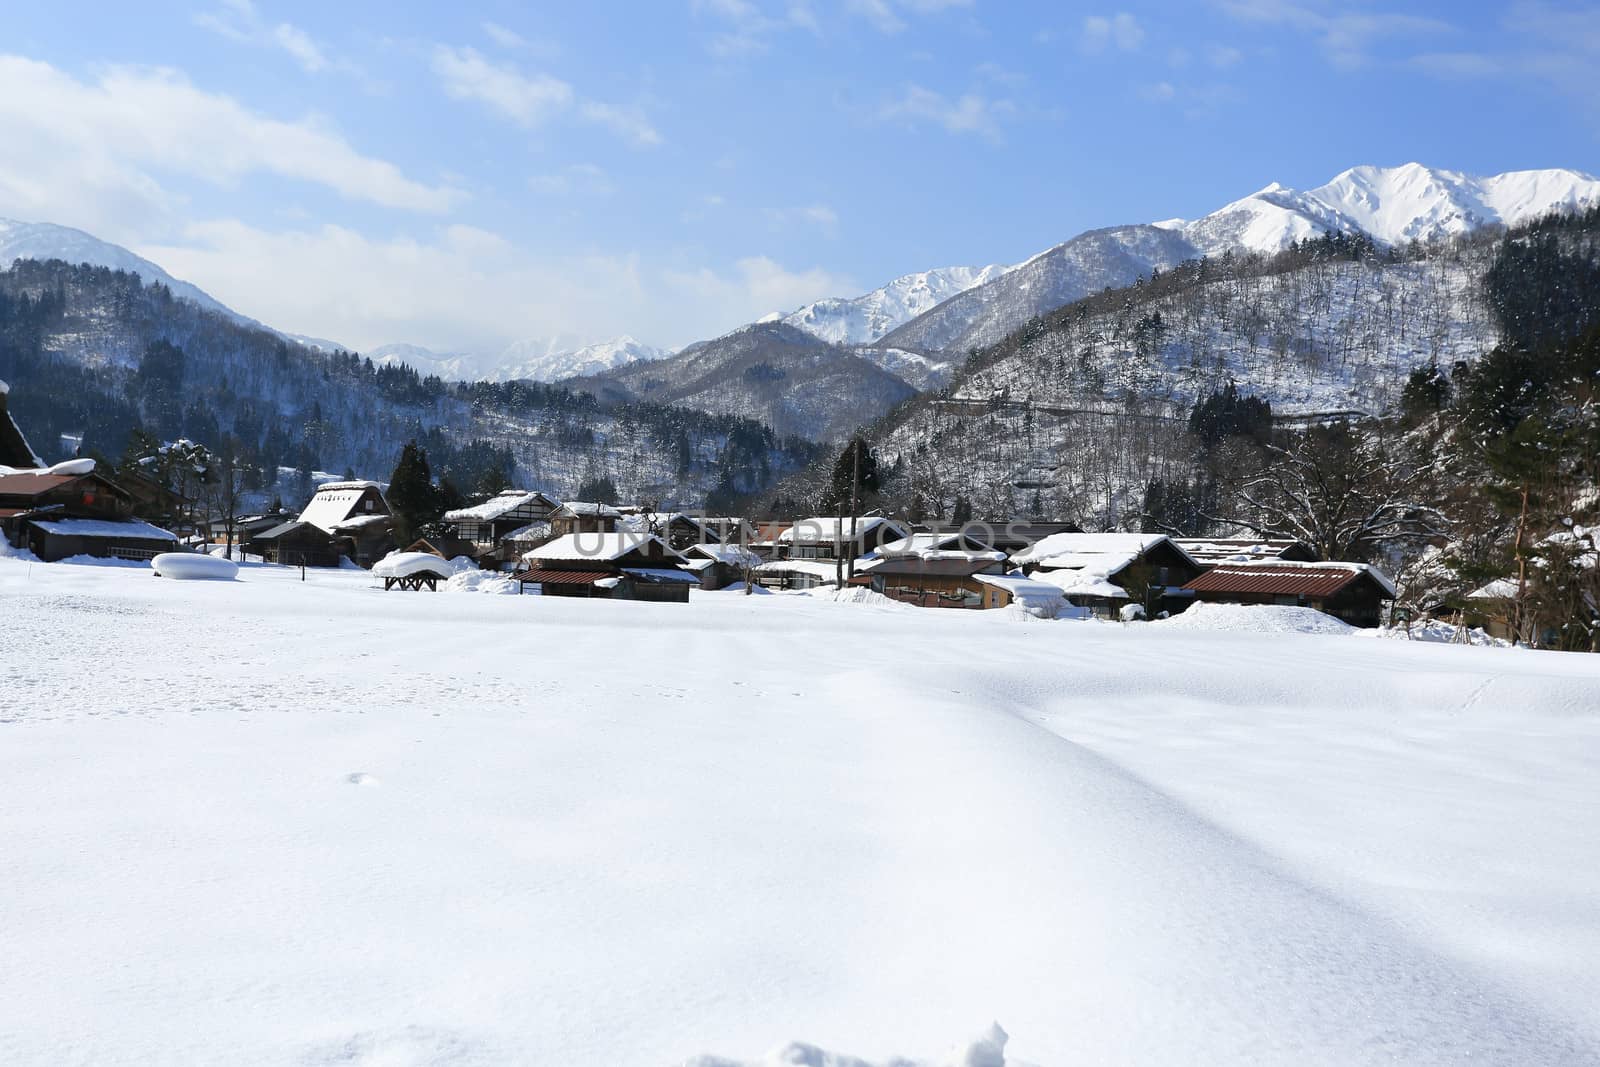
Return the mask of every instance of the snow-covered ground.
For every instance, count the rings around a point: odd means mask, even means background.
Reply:
[[[0,1062],[7,1064],[456,1064],[665,1065],[945,1063],[997,1067],[1003,1026],[1005,1064],[1579,1064],[1600,1059],[1600,658],[1295,633],[1243,633],[911,610],[793,595],[696,594],[689,606],[379,590],[369,574],[244,566],[236,583],[171,582],[137,566],[0,565]]]

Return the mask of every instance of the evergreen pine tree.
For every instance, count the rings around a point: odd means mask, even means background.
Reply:
[[[426,452],[413,440],[406,444],[391,478],[387,497],[393,517],[395,537],[398,544],[407,545],[421,535],[425,527],[438,521],[442,512],[438,491],[434,485]]]

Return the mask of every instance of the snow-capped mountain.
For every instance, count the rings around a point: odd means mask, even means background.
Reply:
[[[1230,247],[1276,253],[1296,240],[1331,231],[1366,234],[1382,245],[1434,240],[1467,233],[1488,225],[1515,225],[1558,209],[1581,210],[1600,202],[1600,180],[1575,170],[1557,169],[1513,172],[1482,178],[1411,163],[1391,168],[1361,166],[1345,171],[1324,185],[1301,193],[1275,183],[1193,222],[1175,220],[1157,225],[1179,231],[1201,252],[1214,255]]]
[[[1278,252],[1295,242],[1327,232],[1364,233],[1382,245],[1434,240],[1471,232],[1489,225],[1515,225],[1557,210],[1581,210],[1600,203],[1600,178],[1569,169],[1522,171],[1482,178],[1411,163],[1395,167],[1360,166],[1343,172],[1327,184],[1301,192],[1275,183],[1202,217],[1089,231],[1042,253],[1014,269],[951,298],[877,339],[880,344],[951,356],[998,341],[1033,317],[1106,287],[1126,285],[1156,269],[1166,269],[1184,260],[1235,251]]]
[[[946,300],[1003,274],[1013,268],[997,265],[982,267],[950,267],[907,274],[861,296],[853,298],[829,298],[809,304],[781,319],[819,338],[837,344],[863,344],[875,341],[900,325]]]
[[[569,334],[547,339],[532,339],[515,342],[493,356],[467,352],[439,353],[422,346],[401,343],[379,346],[368,354],[380,365],[406,364],[424,375],[431,374],[446,380],[493,381],[528,380],[550,382],[612,370],[636,362],[657,360],[671,354],[666,350],[646,345],[627,335],[594,344],[583,344]]]
[[[1166,269],[1197,254],[1180,232],[1145,224],[1089,231],[1040,254],[1008,272],[953,297],[880,338],[879,345],[959,357],[972,348],[990,345],[1032,318],[1100,290],[1128,285],[1155,268]]]
[[[502,352],[489,380],[531,379],[537,381],[552,382],[579,376],[595,374],[636,363],[659,360],[671,354],[668,350],[644,344],[630,336],[625,335],[606,341],[574,347],[557,347],[553,344],[547,345],[541,355],[534,346],[519,343]]]
[[[161,283],[178,296],[189,299],[210,310],[220,311],[241,321],[245,319],[192,284],[175,278],[158,265],[120,246],[104,241],[78,229],[49,223],[32,223],[0,218],[0,270],[18,259],[48,260],[57,259],[73,264],[84,263],[137,274],[146,284]]]

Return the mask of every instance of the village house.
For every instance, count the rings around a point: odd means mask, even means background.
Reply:
[[[344,557],[367,569],[394,548],[392,515],[378,483],[369,481],[336,481],[320,485],[297,519],[263,531],[250,543],[250,551],[259,553],[266,561],[299,566],[337,566]]]
[[[649,601],[687,602],[690,586],[699,584],[700,578],[680,567],[687,560],[657,535],[625,530],[618,531],[570,533],[531,550],[522,556],[526,569],[514,575],[521,587],[533,585],[545,596],[592,597]]]
[[[877,549],[885,543],[908,537],[909,531],[898,523],[883,516],[855,517],[820,516],[800,519],[775,537],[776,558],[786,560],[830,560],[860,558]]]
[[[0,468],[0,530],[12,546],[29,551],[45,562],[81,555],[127,559],[146,559],[179,547],[174,533],[134,518],[134,499],[116,483],[96,472],[94,460],[80,459],[45,468]]]
[[[650,533],[660,536],[675,550],[682,552],[696,544],[719,544],[724,542],[722,520],[715,524],[686,512],[671,512],[659,513],[645,509],[638,509],[620,518],[618,528]]]
[[[1383,601],[1395,599],[1394,584],[1383,572],[1367,564],[1339,562],[1307,562],[1280,560],[1218,563],[1188,582],[1185,587],[1198,601],[1311,607],[1358,627],[1375,627],[1381,624]]]
[[[614,506],[593,502],[570,501],[562,503],[549,517],[551,537],[560,538],[579,533],[607,533],[616,531],[621,517],[621,511]]]
[[[522,552],[553,536],[550,519],[562,505],[539,492],[513,489],[503,491],[484,503],[445,512],[443,519],[457,543],[471,546],[468,551],[457,553],[471,556],[488,569],[515,565]]]
[[[998,576],[1006,574],[1005,554],[985,546],[964,530],[942,532],[922,531],[882,544],[867,557],[856,562],[855,574],[868,576],[873,590],[892,599],[922,607],[981,609],[1000,606],[1003,598],[999,589],[979,581],[982,576]]]
[[[1117,617],[1124,605],[1135,604],[1149,615],[1180,611],[1192,601],[1194,594],[1183,587],[1203,569],[1167,536],[1155,534],[1120,533],[1062,533],[1050,535],[1011,557],[1029,578],[1058,587],[1072,604],[1103,617]]]
[[[701,589],[718,590],[745,581],[747,570],[752,571],[764,562],[760,556],[736,542],[714,544],[695,544],[685,550],[686,562],[681,565],[686,571],[697,576]]]
[[[1016,521],[975,521],[964,524],[962,530],[975,540],[1013,556],[1048,537],[1065,533],[1081,533],[1081,527],[1072,522]]]

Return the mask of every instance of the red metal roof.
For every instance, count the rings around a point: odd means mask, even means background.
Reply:
[[[1323,598],[1331,596],[1368,574],[1363,568],[1347,565],[1325,565],[1307,564],[1291,567],[1258,564],[1236,565],[1220,564],[1187,583],[1184,588],[1192,591],[1241,594],[1290,595]]]
[[[524,583],[557,584],[591,584],[602,579],[619,577],[615,574],[607,572],[574,571],[536,568],[518,573],[513,577],[516,581]]]

